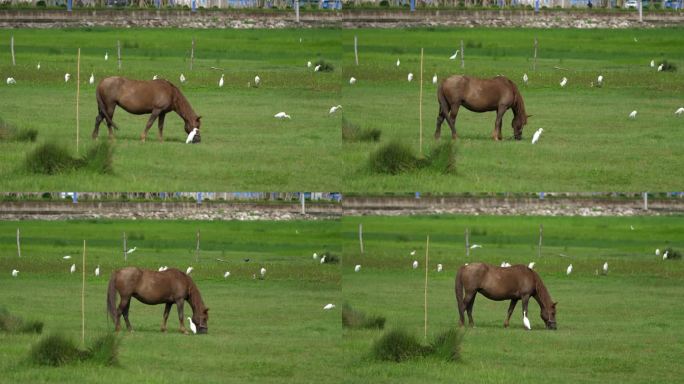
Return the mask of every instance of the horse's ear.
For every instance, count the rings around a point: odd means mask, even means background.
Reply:
[[[559,302],[553,302],[553,307],[555,308],[558,303]]]
[[[204,312],[207,313],[208,313],[209,308],[205,308]]]
[[[528,115],[525,117],[529,118],[533,116],[534,115]]]
[[[197,118],[198,122],[202,117],[203,116],[198,116]]]

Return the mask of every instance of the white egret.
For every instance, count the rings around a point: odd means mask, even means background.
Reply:
[[[410,83],[413,79],[413,74],[411,73],[409,73],[407,77],[407,79]]]
[[[660,256],[660,250],[658,249],[655,250],[655,255],[658,256]]]
[[[411,257],[412,256],[416,254],[416,250],[412,250],[410,253]]]
[[[186,270],[186,275],[190,275],[192,272],[194,268],[191,266],[189,266]]]
[[[316,65],[314,68],[314,72],[318,72],[320,70],[321,66],[320,64]]]
[[[359,272],[361,268],[361,265],[356,265],[354,269],[355,272]]]
[[[530,269],[533,269],[536,263],[534,262],[530,262],[528,265],[529,270]]]
[[[260,270],[260,274],[262,278],[265,277],[266,271],[266,270],[263,266]]]
[[[663,70],[664,66],[664,64],[660,64],[658,67],[657,71],[659,72]]]
[[[179,79],[181,83],[185,83],[186,81],[186,79],[183,73],[181,73]]]
[[[222,74],[218,83],[218,85],[220,88],[224,86],[224,74]]]
[[[165,266],[162,266],[158,268],[159,273],[160,272],[163,272],[165,270]]]
[[[448,58],[451,60],[455,60],[457,57],[459,53],[459,50],[456,50],[456,51],[453,55]]]
[[[573,269],[573,267],[571,263],[567,268],[566,271],[566,275],[570,275]]]
[[[675,115],[680,116],[683,114],[684,114],[684,107],[682,107],[678,108],[675,112]]]
[[[93,85],[95,81],[94,74],[95,73],[91,73],[90,77],[89,78],[89,84],[92,85]]]
[[[13,269],[11,273],[11,274],[13,277],[17,277],[19,273],[19,271],[15,269]]]
[[[95,272],[95,276],[99,276],[100,274],[100,268],[99,264],[96,268],[94,274]]]
[[[337,110],[342,108],[342,106],[340,105],[335,105],[337,106],[332,106],[329,111],[329,114],[332,114],[336,112]]]
[[[292,119],[290,118],[292,117],[284,112],[280,112],[276,114],[275,113],[274,117],[280,119]]]
[[[663,260],[666,260],[668,256],[668,252],[670,252],[666,250],[663,255]]]
[[[72,264],[72,266],[70,268],[70,273],[72,273],[73,274],[76,270],[76,264]]]
[[[608,270],[608,262],[605,262],[603,266],[603,273],[606,274],[607,274]]]
[[[412,268],[414,269],[418,268],[419,264],[417,260],[414,260],[412,264]]]
[[[131,254],[136,251],[137,247],[134,247],[130,249],[127,252],[127,254]]]
[[[223,276],[224,278],[225,279],[229,277],[230,276],[230,272],[228,271],[226,271]]]
[[[72,256],[68,255],[64,256],[63,257],[64,260],[68,260],[72,258]]]
[[[40,62],[39,62],[36,67],[37,70],[40,70],[41,66]]]
[[[307,66],[309,69],[312,65],[311,61],[307,61]]]
[[[470,249],[481,248],[482,248],[482,246],[478,244],[474,244],[470,246]]]
[[[108,59],[108,52],[106,52],[104,58],[105,61],[109,60]]]
[[[568,81],[566,77],[563,77],[560,83],[561,88],[562,87],[565,87]]]
[[[396,66],[399,67],[400,66],[400,62],[399,57],[396,62]]]
[[[313,259],[316,260],[317,260],[319,256],[318,255],[317,253],[313,253]]]
[[[330,310],[336,307],[335,306],[335,305],[331,303],[328,304],[323,307],[324,310]]]
[[[539,128],[534,134],[531,143],[534,144],[538,141],[543,131],[543,128]]]
[[[197,329],[196,326],[192,320],[191,317],[188,317],[188,320],[190,325],[191,331],[195,334],[197,333]]]
[[[633,230],[635,229],[633,225],[630,225],[630,229]]]
[[[326,255],[323,255],[320,259],[320,264],[322,264],[326,262]]]
[[[153,75],[153,79],[151,80],[157,80],[158,79],[158,75],[154,74],[156,75]]]
[[[260,82],[260,80],[261,80],[259,76],[257,76],[259,75],[255,76],[254,80],[255,86],[259,86]]]
[[[441,272],[443,270],[443,266],[442,264],[438,264],[437,267],[437,272]]]
[[[512,265],[506,261],[505,261],[503,262],[502,262],[500,266],[504,268],[510,267]]]
[[[67,82],[69,81],[71,75],[68,73],[67,72],[64,76],[64,81]]]
[[[522,78],[525,85],[527,85],[529,79],[527,74],[525,72]]]
[[[604,75],[599,75],[597,79],[597,86],[601,87],[603,82],[604,77],[602,76]]]
[[[198,132],[198,128],[193,128],[191,132],[189,133],[187,138],[186,139],[186,144],[192,143],[194,139],[194,138]]]
[[[16,84],[16,80],[13,77],[9,77],[6,79],[6,83],[7,85]]]
[[[637,111],[635,110],[634,110],[629,114],[629,118],[634,119],[635,119],[637,115]]]
[[[432,78],[432,82],[433,84],[437,84],[438,80],[437,74],[433,74],[435,75]]]
[[[351,77],[349,81],[349,84],[352,85],[356,83],[356,78],[352,77]]]
[[[526,315],[526,311],[524,311],[523,314],[523,322],[524,326],[527,330],[531,330],[531,325],[529,320]]]

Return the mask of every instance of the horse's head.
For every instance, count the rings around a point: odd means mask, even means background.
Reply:
[[[520,113],[515,115],[512,121],[512,127],[514,131],[514,137],[517,141],[522,139],[522,132],[523,128],[527,123],[527,119],[533,115],[528,115]]]
[[[541,319],[545,322],[547,329],[555,330],[557,329],[556,318],[556,308],[557,302],[554,302],[550,305],[544,307],[541,312]]]
[[[185,126],[185,130],[187,134],[191,134],[189,133],[195,128],[197,128],[197,132],[193,138],[192,142],[193,144],[202,142],[201,141],[201,134],[200,136],[201,128],[201,116],[197,116],[196,118],[189,120],[186,121]]]
[[[197,334],[206,334],[208,331],[208,312],[209,308],[205,308],[204,310],[200,311],[194,312],[192,317],[192,321],[195,325],[197,329]]]

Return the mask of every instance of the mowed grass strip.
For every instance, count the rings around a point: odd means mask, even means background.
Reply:
[[[679,317],[678,298],[683,294],[684,266],[680,260],[667,262],[654,255],[655,249],[667,246],[677,249],[683,248],[681,217],[620,217],[598,218],[566,217],[473,217],[444,215],[404,217],[344,217],[343,222],[343,298],[358,311],[381,313],[387,318],[386,329],[402,328],[423,338],[423,325],[425,236],[430,234],[430,256],[428,294],[428,341],[446,329],[459,327],[454,292],[454,278],[458,267],[467,262],[482,261],[498,265],[503,261],[526,265],[532,261],[558,306],[558,331],[547,331],[539,314],[539,306],[531,299],[528,314],[533,331],[523,330],[521,305],[516,306],[509,330],[502,327],[509,302],[495,302],[478,295],[474,305],[475,328],[466,330],[458,363],[422,358],[406,361],[401,364],[378,362],[368,353],[383,333],[377,330],[343,329],[343,347],[348,375],[344,382],[416,383],[465,381],[474,382],[595,382],[618,381],[632,383],[648,381],[675,381],[683,372],[677,359],[681,351],[682,333],[676,325]],[[465,227],[471,230],[470,241],[483,247],[471,250],[469,258],[465,257],[464,240]],[[544,225],[544,244],[541,257],[537,256],[539,223]],[[359,255],[358,224],[363,223],[365,254]],[[609,265],[608,275],[602,275],[599,271],[606,260]],[[569,277],[564,271],[571,262],[575,268]],[[444,265],[443,273],[436,272],[438,262]],[[412,260],[418,260],[419,268],[411,269]],[[356,264],[362,264],[360,272],[353,272]]]
[[[684,138],[681,119],[674,115],[675,109],[684,106],[681,95],[684,90],[683,71],[659,72],[648,64],[653,60],[684,64],[684,52],[679,48],[684,42],[680,28],[637,30],[578,30],[416,28],[412,29],[362,29],[342,31],[343,75],[341,102],[346,118],[362,127],[373,127],[383,132],[381,141],[348,143],[343,146],[347,190],[356,192],[413,191],[519,191],[542,190],[582,191],[593,190],[678,190],[683,180],[679,171],[684,165],[681,142]],[[530,118],[521,142],[514,141],[511,127],[512,111],[507,112],[502,123],[503,143],[491,140],[495,119],[495,112],[479,114],[460,108],[456,124],[458,135],[458,164],[453,175],[425,170],[399,175],[378,175],[367,167],[369,155],[389,141],[400,140],[418,151],[420,143],[419,92],[420,49],[425,49],[423,97],[423,152],[427,153],[433,142],[438,106],[433,74],[440,80],[454,74],[482,77],[507,76],[519,86]],[[465,50],[465,68],[461,69],[460,60],[448,60],[459,47],[462,38]],[[359,42],[359,66],[355,65],[353,42],[356,34]],[[538,58],[533,72],[533,42],[535,37],[539,40]],[[531,146],[532,135],[539,128],[545,129],[538,143]],[[445,122],[442,127],[442,140],[450,139],[449,127]],[[636,120],[627,118],[632,109],[639,111]],[[596,86],[598,75],[604,75],[603,87]],[[529,74],[529,84],[523,86],[523,73]],[[569,83],[562,89],[559,84],[564,76]],[[348,85],[348,78],[357,78],[356,84]],[[412,82],[407,81],[408,72],[415,74]]]

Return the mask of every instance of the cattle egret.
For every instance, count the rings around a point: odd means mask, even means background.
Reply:
[[[651,60],[650,65],[650,67],[655,67],[655,61],[653,60]]]
[[[414,250],[413,249],[410,253],[411,256],[415,255],[416,251]]]
[[[629,114],[629,118],[634,119],[635,119],[637,115],[637,111],[635,110],[633,111]]]
[[[127,254],[130,254],[136,251],[137,247],[134,247],[130,249],[127,252]]]
[[[535,265],[535,262],[531,262],[528,264],[528,268],[530,269],[533,269]]]
[[[658,67],[657,71],[659,72],[663,70],[664,64],[660,64]]]
[[[359,272],[361,268],[361,265],[356,265],[354,269],[355,272]]]
[[[432,82],[433,84],[437,84],[438,80],[437,74],[433,74],[435,75],[432,78]]]
[[[524,72],[523,78],[522,78],[525,85],[527,85],[529,79],[527,74],[525,73]]]
[[[89,84],[92,85],[93,85],[95,80],[94,75],[92,72],[91,75],[89,78]]]
[[[543,128],[539,128],[534,134],[531,143],[534,144],[538,141],[543,131]]]
[[[193,128],[191,132],[189,133],[187,138],[186,139],[186,144],[191,143],[193,142],[194,138],[198,132],[198,128]]]
[[[310,68],[312,65],[311,61],[308,61],[307,63],[307,67]]]
[[[186,275],[192,274],[190,273],[192,272],[194,268],[191,266],[189,266],[186,270]]]
[[[157,80],[158,78],[159,77],[155,74],[153,77],[153,80]]]
[[[313,253],[313,259],[316,260],[318,259],[318,257],[317,253]]]
[[[397,67],[401,66],[400,65],[400,61],[401,60],[397,59],[396,64]]]
[[[602,86],[603,80],[604,79],[602,75],[599,75],[597,79],[597,84],[600,88]]]
[[[448,58],[451,60],[455,60],[457,58],[459,51],[460,50],[456,50],[456,51],[453,55]]]
[[[68,73],[67,72],[64,76],[64,81],[67,82],[68,82],[70,78],[70,74]]]
[[[40,62],[39,62],[36,67],[37,70],[40,70],[41,66]]]
[[[265,277],[266,271],[266,270],[263,266],[260,270],[260,273],[261,277]]]
[[[165,266],[162,266],[158,268],[159,273],[160,272],[163,272],[165,270]]]
[[[630,229],[632,230],[636,229],[631,225],[630,224]]]
[[[190,325],[191,331],[195,334],[197,333],[197,329],[196,326],[192,320],[191,317],[188,317],[188,320]]]
[[[531,330],[531,325],[529,320],[526,315],[526,311],[524,311],[523,314],[523,322],[524,326],[527,330]]]
[[[95,272],[95,276],[99,276],[100,274],[100,268],[99,264],[96,268],[94,274]]]
[[[443,269],[443,268],[442,264],[438,264],[437,267],[437,272],[441,272]]]
[[[326,263],[325,262],[326,260],[326,256],[324,254],[320,259],[320,264]]]
[[[563,77],[560,83],[561,88],[562,87],[565,87],[567,83],[567,81],[568,81],[566,77]]]
[[[655,250],[655,255],[658,256],[660,256],[660,250],[658,249]]]
[[[108,52],[106,52],[104,58],[105,61],[109,60],[108,59]]]
[[[218,83],[218,85],[219,87],[223,87],[224,83],[224,74],[222,74],[220,79]]]
[[[482,246],[478,244],[474,244],[470,246],[470,249],[481,248],[482,248]]]
[[[17,277],[19,272],[18,270],[14,269],[13,269],[11,273],[11,274],[13,277]]]
[[[413,79],[413,74],[411,73],[409,73],[407,77],[407,79],[410,83]]]
[[[665,251],[663,255],[663,260],[666,260],[668,256],[668,251]]]
[[[223,276],[224,278],[225,279],[229,277],[230,276],[230,272],[228,271],[226,271]]]
[[[335,105],[337,106],[332,106],[329,111],[329,114],[332,114],[336,112],[337,110],[342,108],[342,106],[340,105]]]
[[[335,308],[335,305],[331,303],[328,304],[323,307],[324,310],[329,310]]]
[[[257,76],[255,76],[254,80],[255,86],[259,86],[260,82],[260,78],[257,74]]]
[[[316,65],[314,68],[314,72],[318,72],[320,70],[321,66],[320,64]]]
[[[74,273],[76,270],[76,264],[72,264],[72,266],[70,268],[70,273]]]
[[[68,255],[64,256],[63,257],[64,260],[68,260],[71,259],[72,256]]]
[[[566,275],[570,275],[572,271],[573,267],[571,263],[567,268],[566,271]]]
[[[7,85],[16,84],[16,80],[12,77],[8,77],[6,80]]]
[[[678,108],[675,112],[675,115],[680,116],[683,114],[684,114],[684,107],[682,107]]]
[[[608,264],[606,261],[603,266],[603,272],[605,275],[608,271]]]
[[[276,114],[275,113],[274,117],[280,119],[292,119],[290,118],[292,117],[284,112],[280,112]]]
[[[510,267],[512,265],[506,261],[505,261],[503,262],[502,262],[500,266],[504,268]]]
[[[181,73],[179,78],[181,83],[185,83],[186,79],[184,75],[184,74]]]
[[[419,264],[417,260],[414,260],[412,264],[412,268],[415,269],[419,266]]]
[[[356,83],[356,78],[352,77],[351,77],[349,81],[349,84],[352,85]]]

